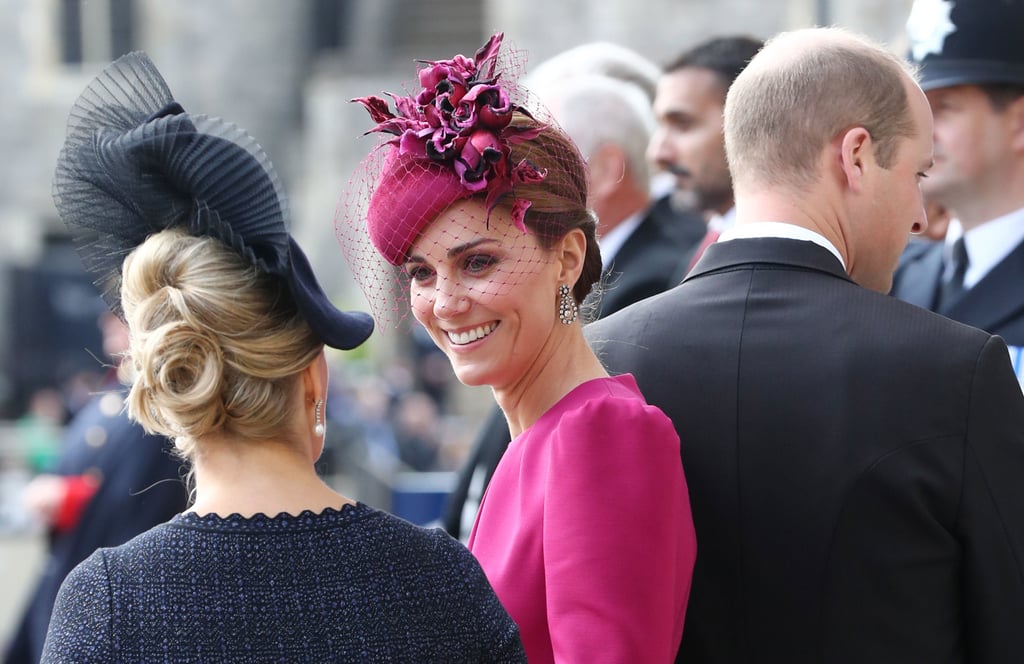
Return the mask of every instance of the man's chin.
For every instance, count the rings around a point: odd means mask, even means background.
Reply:
[[[671,201],[673,209],[682,210],[689,210],[698,209],[699,197],[694,190],[682,187],[677,184],[676,188],[671,192]]]

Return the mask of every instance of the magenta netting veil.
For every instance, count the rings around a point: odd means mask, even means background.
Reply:
[[[430,236],[439,244],[452,243],[484,232],[508,250],[505,263],[490,271],[486,280],[476,280],[469,288],[487,296],[505,292],[546,263],[545,252],[534,246],[547,227],[553,238],[565,232],[551,221],[566,204],[558,186],[568,189],[572,207],[586,209],[586,169],[577,149],[555,125],[550,115],[517,81],[525,69],[525,54],[502,46],[503,34],[497,33],[471,58],[459,55],[449,60],[421,63],[414,92],[405,96],[387,94],[391,102],[375,95],[352,100],[365,106],[375,124],[368,132],[382,137],[352,176],[335,212],[335,230],[346,260],[381,329],[399,327],[410,314],[410,280],[406,263],[411,251],[420,255],[432,252],[421,244]],[[443,235],[424,232],[440,217],[446,223]],[[525,242],[523,236],[533,234],[534,242]],[[565,188],[566,173],[573,184]]]

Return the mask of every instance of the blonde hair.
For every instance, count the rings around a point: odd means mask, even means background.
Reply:
[[[129,348],[122,366],[131,385],[127,401],[129,416],[150,432],[173,437],[180,453],[190,460],[196,452],[196,442],[208,434],[223,433],[260,441],[281,435],[293,410],[292,393],[298,373],[317,357],[323,347],[297,310],[284,282],[259,271],[216,238],[191,236],[181,229],[169,229],[151,236],[128,256],[123,265],[121,293],[123,310],[130,333]]]
[[[867,129],[875,143],[879,165],[888,169],[897,154],[900,139],[914,136],[915,127],[904,82],[915,77],[912,66],[866,38],[838,28],[818,28],[785,33],[771,40],[736,79],[727,93],[724,115],[725,146],[733,182],[799,188],[812,185],[818,178],[818,161],[823,147],[845,129],[857,126]]]

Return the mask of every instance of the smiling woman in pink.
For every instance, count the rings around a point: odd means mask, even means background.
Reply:
[[[681,637],[696,548],[677,435],[664,413],[646,403],[631,375],[609,376],[583,336],[579,307],[602,271],[594,215],[587,207],[587,175],[583,159],[569,139],[526,102],[526,94],[508,78],[515,65],[500,62],[500,33],[470,57],[430,63],[419,72],[420,92],[414,97],[394,97],[395,112],[381,97],[359,98],[377,124],[374,130],[390,136],[363,164],[365,174],[339,208],[337,228],[345,253],[383,328],[409,310],[449,359],[460,382],[491,387],[514,437],[485,494],[469,544],[505,607],[519,626],[529,662],[673,662]]]

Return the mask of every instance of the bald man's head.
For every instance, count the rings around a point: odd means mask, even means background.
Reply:
[[[726,98],[724,130],[727,156],[735,187],[748,183],[762,186],[783,185],[799,189],[813,184],[819,177],[819,158],[824,147],[847,127],[861,126],[869,131],[876,145],[879,163],[884,166],[893,159],[900,139],[912,136],[915,128],[908,102],[908,86],[915,86],[913,69],[904,61],[866,38],[837,28],[814,28],[783,33],[769,41],[732,85]]]

